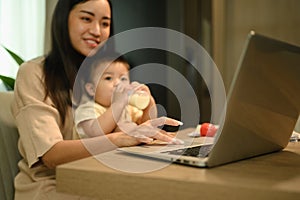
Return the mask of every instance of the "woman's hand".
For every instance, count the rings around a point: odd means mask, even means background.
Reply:
[[[128,135],[128,134],[121,132],[115,132],[108,135],[106,135],[113,144],[118,147],[126,147],[135,146],[141,143],[142,143],[139,139]]]
[[[174,126],[178,126],[182,125],[182,122],[166,117],[162,117],[150,120],[149,120],[139,125],[133,122],[123,121],[118,123],[119,129],[128,135],[131,136],[135,138],[140,142],[146,143],[150,143],[154,140],[152,139],[156,139],[173,144],[183,144],[183,141],[180,140],[173,137],[165,131],[159,128],[159,126],[168,125]]]

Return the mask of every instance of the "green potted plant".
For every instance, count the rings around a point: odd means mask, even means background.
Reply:
[[[15,79],[10,77],[6,76],[0,74],[0,81],[1,79],[7,89],[10,90],[14,90]],[[7,48],[3,46],[3,47],[12,57],[18,64],[19,65],[21,65],[24,61],[21,57],[17,55],[13,52]]]

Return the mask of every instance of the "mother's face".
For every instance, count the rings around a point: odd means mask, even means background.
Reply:
[[[99,45],[103,41],[107,40],[110,34],[111,18],[111,9],[109,4],[107,0],[90,0],[83,3],[77,4],[71,11],[69,15],[68,24],[70,40],[75,50],[76,50],[84,56],[88,56],[93,49]]]

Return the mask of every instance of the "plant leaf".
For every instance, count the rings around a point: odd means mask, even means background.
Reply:
[[[15,79],[11,78],[6,76],[0,75],[0,80],[2,80],[2,81],[8,90],[14,90]]]
[[[13,52],[7,48],[3,46],[3,47],[13,58],[20,66],[24,61],[24,60]]]

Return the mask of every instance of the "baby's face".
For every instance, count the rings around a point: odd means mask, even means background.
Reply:
[[[111,63],[109,67],[106,68],[102,75],[101,72],[102,72],[101,67],[97,67],[95,71],[96,75],[97,74],[101,74],[101,77],[99,80],[94,80],[94,81],[97,85],[95,92],[95,101],[99,104],[103,106],[108,107],[111,105],[111,101],[113,92],[117,84],[121,82],[128,84],[130,83],[129,76],[128,67],[126,64],[119,62],[114,62],[116,63]]]

